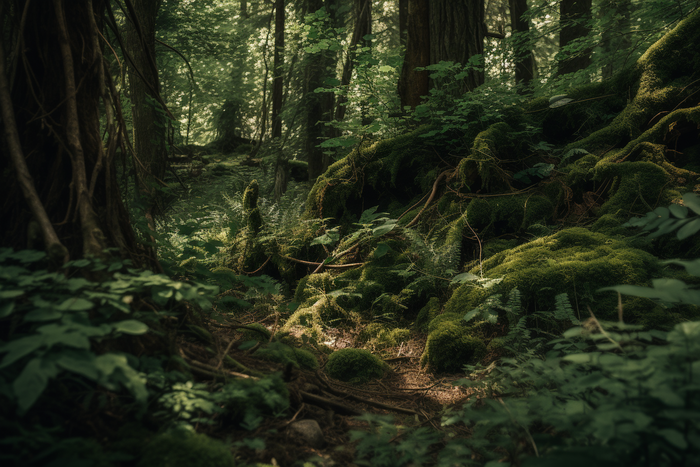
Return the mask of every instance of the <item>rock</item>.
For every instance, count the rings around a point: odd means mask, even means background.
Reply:
[[[287,429],[291,437],[299,438],[299,442],[307,445],[313,448],[320,448],[324,446],[325,440],[321,429],[318,423],[314,420],[300,420],[289,425]]]

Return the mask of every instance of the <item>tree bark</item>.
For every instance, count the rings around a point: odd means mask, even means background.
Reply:
[[[560,50],[569,45],[573,45],[573,41],[583,39],[590,33],[590,27],[588,23],[591,17],[591,10],[592,0],[562,0],[560,4],[560,21],[561,25],[560,36]],[[587,68],[591,63],[591,49],[587,48],[574,53],[568,54],[568,56],[559,62],[558,69],[558,75],[562,75],[578,71]]]
[[[72,260],[88,255],[104,256],[106,247],[118,247],[123,257],[131,257],[137,265],[157,266],[157,262],[151,252],[138,248],[128,215],[121,200],[114,165],[116,147],[123,130],[119,104],[114,88],[107,81],[100,40],[103,12],[108,2],[102,0],[55,0],[51,2],[16,1],[17,11],[25,13],[23,17],[12,16],[6,8],[0,18],[0,36],[22,44],[16,71],[4,69],[0,87],[5,89],[11,83],[11,109],[3,98],[3,140],[0,145],[0,216],[5,227],[0,230],[0,245],[17,249],[26,248],[32,225],[38,222],[42,230],[53,229],[59,242],[65,247]],[[107,117],[105,146],[100,126],[100,99]],[[27,183],[33,186],[34,195],[24,196],[22,191]],[[56,240],[45,236],[45,248],[51,249]],[[37,200],[45,212],[46,218],[38,212]],[[13,150],[12,156],[6,152],[7,142]],[[23,160],[13,162],[19,155]]]
[[[524,86],[519,88],[519,92],[525,92],[527,88],[534,76],[534,59],[531,44],[529,37],[530,21],[522,17],[528,9],[527,0],[509,0],[512,33],[514,38],[515,68],[515,83]]]
[[[429,87],[429,75],[427,71],[417,71],[416,68],[428,66],[430,62],[430,44],[431,40],[430,19],[430,0],[408,0],[407,37],[406,50],[398,86],[402,108],[409,107],[413,109],[420,104],[422,97],[428,95]]]
[[[330,163],[330,159],[318,145],[325,138],[331,136],[333,130],[324,123],[332,121],[334,115],[335,95],[329,92],[316,93],[315,89],[323,87],[326,78],[335,78],[335,67],[337,60],[337,54],[331,51],[325,50],[316,53],[307,55],[305,62],[304,96],[303,100],[306,111],[306,131],[305,146],[307,155],[309,180],[313,181],[326,170]],[[331,18],[332,27],[336,27],[337,18],[335,13],[337,5],[336,0],[307,0],[307,13],[315,12],[324,7]]]
[[[153,217],[157,209],[160,197],[155,187],[162,184],[167,166],[167,154],[166,150],[167,130],[169,123],[163,115],[161,106],[158,102],[160,91],[160,84],[155,56],[155,29],[157,14],[162,0],[133,0],[127,3],[127,20],[125,26],[125,51],[127,56],[129,85],[132,107],[134,135],[135,169],[139,191],[147,200],[146,216],[149,222],[149,228],[154,229]]]
[[[485,15],[484,0],[455,1],[451,0],[431,0],[430,5],[430,64],[436,64],[442,61],[449,61],[466,65],[471,57],[475,55],[483,55],[483,40],[486,32],[484,23]],[[462,91],[471,91],[484,82],[484,70],[472,69],[465,80]]]
[[[399,42],[402,47],[405,47],[407,43],[407,33],[408,11],[408,0],[399,0]]]

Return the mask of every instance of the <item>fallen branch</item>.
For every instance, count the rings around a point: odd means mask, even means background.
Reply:
[[[411,227],[417,223],[420,217],[436,196],[438,186],[441,180],[446,177],[449,172],[449,170],[444,171],[438,176],[433,185],[432,191],[428,199],[421,210],[414,218],[410,223],[405,226],[407,227]]]
[[[320,405],[332,409],[340,414],[349,415],[361,415],[361,412],[347,406],[323,397],[312,394],[305,391],[298,391],[304,401],[316,405]]]
[[[287,256],[280,256],[284,259],[303,264],[310,266],[314,266],[318,267],[324,263],[305,261],[306,260],[301,260]],[[336,265],[328,264],[323,267],[330,268],[340,269],[359,266],[364,266],[364,263],[349,263],[351,264]]]

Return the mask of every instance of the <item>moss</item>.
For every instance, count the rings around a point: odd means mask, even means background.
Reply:
[[[289,408],[289,391],[279,372],[263,377],[257,380],[251,379],[233,379],[221,388],[220,400],[223,401],[223,406],[226,416],[237,425],[246,422],[250,419],[265,416],[278,416]]]
[[[326,325],[334,321],[343,320],[353,323],[357,323],[359,316],[355,312],[345,309],[337,303],[336,298],[323,295],[317,295],[305,301],[310,305],[299,307],[288,319],[282,327],[281,331],[288,332],[296,328],[301,329],[317,340],[322,340],[324,337],[324,329]]]
[[[554,215],[554,205],[548,197],[540,195],[506,195],[492,198],[474,198],[467,207],[467,221],[472,228],[480,231],[480,235],[498,236],[506,233],[510,234],[524,231],[529,225],[551,221]]]
[[[486,346],[483,340],[470,334],[469,329],[458,324],[454,321],[445,321],[428,335],[425,350],[421,358],[421,364],[426,365],[434,372],[461,372],[464,365],[475,363],[486,355]]]
[[[379,350],[400,345],[400,344],[409,340],[410,336],[410,330],[401,328],[392,328],[384,323],[374,322],[366,326],[359,334],[357,340],[369,347]]]
[[[320,294],[329,293],[335,289],[334,278],[331,274],[326,272],[327,273],[314,274],[308,275],[300,280],[296,290],[294,298],[295,302],[301,305],[309,305],[312,303],[307,303],[311,298],[319,295]]]
[[[388,368],[387,364],[367,350],[359,349],[345,348],[337,351],[330,355],[325,369],[330,376],[341,381],[359,383],[366,382],[372,379],[380,378]]]
[[[582,311],[589,305],[599,318],[610,319],[615,318],[617,299],[613,294],[596,293],[598,288],[616,284],[645,284],[652,278],[661,276],[656,258],[648,253],[631,247],[623,240],[612,239],[608,236],[581,228],[569,228],[550,236],[541,238],[495,255],[482,263],[484,276],[491,278],[504,277],[501,282],[489,289],[477,288],[469,284],[462,285],[455,290],[445,306],[445,313],[463,313],[476,307],[492,294],[500,293],[505,296],[516,286],[521,292],[523,306],[526,312],[553,309],[555,295],[566,292]]]
[[[428,332],[431,333],[439,327],[444,323],[453,323],[462,326],[466,326],[466,322],[462,320],[464,313],[459,313],[451,312],[449,313],[444,313],[435,317],[428,325]]]
[[[436,297],[431,297],[423,308],[419,312],[415,320],[414,325],[419,331],[427,332],[428,324],[439,314],[441,307],[440,300]]]
[[[500,159],[507,154],[513,153],[515,145],[511,139],[511,127],[503,121],[492,125],[487,129],[479,133],[474,140],[469,155],[461,160],[457,169],[461,182],[473,191],[481,190],[498,191],[508,188],[506,174],[499,166]]]
[[[286,364],[290,363],[297,368],[303,368],[311,370],[317,369],[319,365],[315,356],[309,351],[292,347],[281,343],[273,343],[257,350],[254,355],[261,358],[271,360],[279,363]]]
[[[259,186],[257,180],[252,180],[249,184],[244,191],[243,196],[243,209],[247,212],[249,212],[257,207],[258,198],[259,194]]]
[[[252,323],[246,325],[247,327],[256,329],[257,330],[247,329],[243,329],[241,339],[247,341],[268,342],[271,336],[271,332],[263,325],[259,323]]]
[[[165,432],[156,436],[146,447],[137,465],[143,467],[235,467],[235,461],[230,449],[225,443],[211,438],[203,434],[190,433],[183,430]]]
[[[502,251],[508,250],[515,247],[519,244],[519,240],[515,239],[497,239],[488,240],[483,246],[482,253],[482,258],[485,259],[490,257]],[[531,228],[529,228],[527,233],[531,233]],[[532,224],[535,225],[541,225],[539,224]]]

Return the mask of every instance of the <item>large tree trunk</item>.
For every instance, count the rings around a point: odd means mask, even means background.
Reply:
[[[431,0],[430,5],[430,64],[436,64],[442,61],[451,61],[465,65],[473,55],[483,55],[483,40],[486,32],[484,24],[485,12],[483,0],[456,1],[452,0]],[[471,91],[484,82],[484,70],[472,69],[465,80],[463,91]]]
[[[525,87],[519,88],[522,93],[530,83],[534,76],[534,59],[531,44],[529,38],[530,23],[527,19],[523,18],[524,13],[528,10],[527,0],[509,0],[511,23],[515,46],[515,78],[516,84],[521,84]]]
[[[560,36],[560,50],[568,46],[573,46],[575,41],[585,38],[590,31],[590,26],[588,22],[591,16],[591,8],[592,0],[562,0],[560,4],[560,21],[561,25]],[[561,75],[578,71],[587,68],[591,63],[591,52],[590,48],[585,48],[574,53],[567,53],[568,56],[559,62],[558,69],[558,74]]]
[[[430,0],[408,0],[407,39],[406,51],[398,86],[402,108],[409,107],[413,109],[420,104],[422,96],[428,96],[429,86],[429,76],[427,71],[417,71],[416,68],[428,66],[430,62],[430,43],[431,39],[430,28]]]
[[[399,42],[402,47],[406,47],[407,34],[408,12],[408,0],[399,0]]]
[[[322,87],[327,78],[335,77],[335,67],[337,56],[333,51],[323,50],[307,56],[305,60],[304,100],[304,107],[306,111],[306,136],[305,143],[308,165],[309,180],[313,181],[326,170],[330,163],[330,159],[318,145],[323,139],[331,135],[331,129],[324,124],[333,120],[335,98],[332,92],[315,93],[315,89]],[[335,28],[336,16],[335,12],[337,7],[336,0],[307,0],[306,8],[307,14],[315,12],[325,7],[331,18],[331,22]]]
[[[284,87],[285,19],[285,0],[275,0],[275,34],[274,47],[272,105],[272,138],[277,139],[279,144],[281,144],[282,128],[281,113],[283,101]],[[278,146],[275,170],[274,197],[279,200],[286,191],[289,175],[289,171],[286,159],[281,148]]]
[[[39,232],[39,243],[49,250],[52,257],[59,261],[86,255],[105,256],[105,248],[118,247],[123,255],[132,257],[138,265],[157,263],[138,250],[128,215],[121,201],[114,168],[114,160],[118,138],[123,131],[118,99],[106,73],[100,43],[101,18],[106,4],[104,0],[61,0],[34,2],[17,0],[13,9],[5,9],[0,20],[0,36],[21,44],[16,68],[5,69],[6,61],[0,49],[0,106],[2,110],[3,140],[0,149],[0,217],[4,226],[0,231],[0,245],[17,249],[26,248],[34,229]],[[102,98],[106,112],[107,138],[105,150],[100,129],[100,102]]]
[[[162,184],[167,165],[166,141],[169,122],[164,118],[159,100],[160,84],[155,57],[155,27],[157,14],[162,0],[132,0],[133,10],[127,9],[129,14],[126,23],[125,44],[128,67],[129,86],[131,98],[134,134],[135,168],[139,193],[147,198],[146,207],[146,215],[151,229],[155,228],[153,218],[160,198],[155,187]]]

